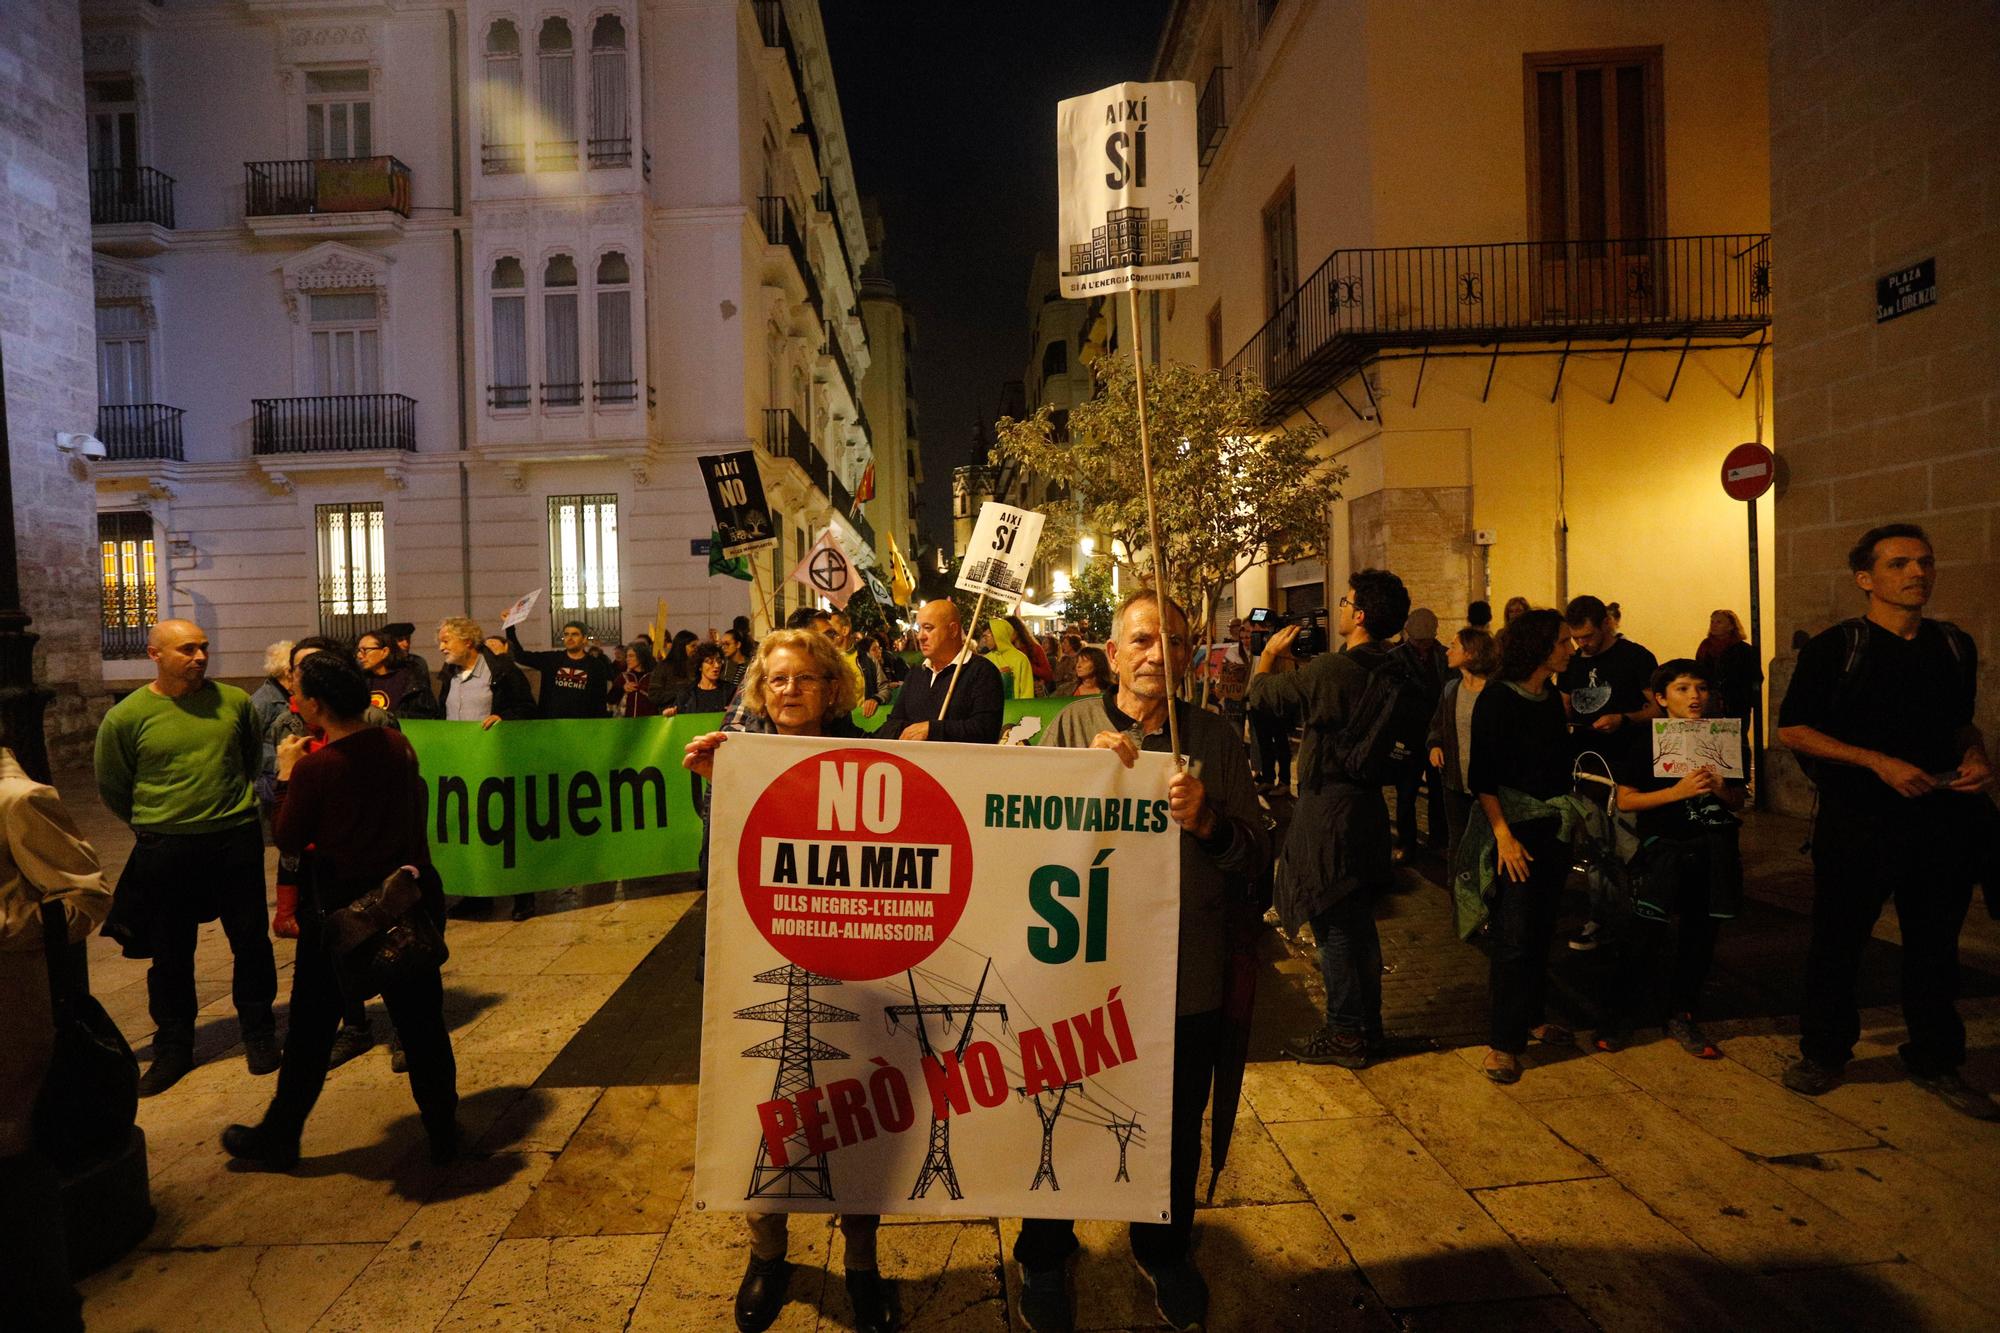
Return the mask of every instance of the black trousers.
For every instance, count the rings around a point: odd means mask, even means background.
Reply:
[[[276,1031],[272,1008],[278,985],[268,926],[262,838],[256,821],[223,832],[181,835],[140,833],[119,886],[122,894],[129,880],[152,901],[152,960],[147,977],[149,1008],[156,1030],[155,1045],[192,1046],[198,1008],[195,984],[195,951],[200,923],[219,918],[233,954],[232,998],[245,1036],[270,1036]]]
[[[1218,1010],[1176,1018],[1173,1082],[1173,1128],[1170,1149],[1170,1222],[1130,1224],[1129,1241],[1135,1259],[1153,1266],[1177,1263],[1188,1257],[1201,1152],[1201,1132],[1222,1033],[1222,1013]],[[1024,1268],[1047,1268],[1060,1263],[1077,1248],[1073,1221],[1060,1219],[1025,1219],[1012,1253]]]
[[[1250,725],[1256,744],[1258,774],[1266,780],[1289,784],[1291,775],[1291,759],[1290,726],[1282,720],[1260,711],[1249,712]]]
[[[1489,974],[1491,1009],[1490,1045],[1494,1049],[1519,1055],[1526,1047],[1530,1030],[1544,1021],[1548,953],[1569,868],[1568,849],[1559,837],[1560,820],[1546,819],[1513,825],[1513,832],[1531,857],[1528,880],[1518,883],[1501,874],[1492,914],[1492,946]],[[1484,818],[1483,810],[1472,817]]]
[[[1372,1046],[1383,1041],[1381,1009],[1382,955],[1371,893],[1357,889],[1309,919],[1317,944],[1318,960],[1326,993],[1326,1025],[1339,1033],[1359,1037]]]
[[[1957,1011],[1959,934],[1969,904],[1974,867],[1977,810],[1969,804],[1985,797],[1942,793],[1914,800],[1890,797],[1895,804],[1868,808],[1822,799],[1813,837],[1815,889],[1800,1048],[1803,1056],[1837,1070],[1850,1059],[1861,1030],[1855,988],[1860,962],[1884,903],[1894,897],[1902,936],[1901,994],[1909,1040],[1900,1050],[1907,1069],[1922,1077],[1953,1071],[1965,1060],[1965,1028]]]
[[[1712,906],[1705,848],[1698,842],[1678,849],[1683,869],[1675,884],[1672,922],[1656,921],[1625,913],[1616,924],[1615,938],[1619,956],[1607,1001],[1606,1021],[1614,1031],[1629,1032],[1633,1027],[1684,1012],[1699,1017],[1701,990],[1712,964],[1720,923],[1711,913]]]
[[[1417,793],[1420,785],[1424,788],[1428,810],[1429,844],[1434,847],[1445,846],[1446,819],[1444,811],[1442,778],[1437,770],[1426,765],[1423,769],[1397,784],[1396,821],[1398,845],[1406,851],[1413,851],[1420,845],[1417,818]]]
[[[330,1053],[346,1004],[318,922],[302,919],[294,967],[288,1030],[276,1092],[263,1124],[288,1138],[297,1138],[325,1084]],[[443,1012],[441,976],[434,970],[383,990],[383,999],[408,1057],[410,1086],[426,1130],[434,1136],[450,1131],[457,1107],[456,1067]]]

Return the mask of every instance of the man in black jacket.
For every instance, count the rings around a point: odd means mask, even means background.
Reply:
[[[956,605],[947,598],[926,603],[918,613],[917,635],[925,663],[911,669],[880,734],[884,738],[997,744],[1002,731],[1004,702],[1000,672],[981,656],[965,654],[965,634]],[[951,682],[962,676],[956,689]]]
[[[540,675],[539,716],[545,719],[602,719],[607,717],[619,673],[603,655],[588,652],[589,629],[580,622],[571,621],[562,628],[562,649],[540,652],[525,649],[511,625],[504,630],[513,663],[536,670]]]

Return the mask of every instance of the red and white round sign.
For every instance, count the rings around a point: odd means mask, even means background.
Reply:
[[[844,981],[874,980],[919,965],[949,937],[967,903],[972,876],[971,840],[964,818],[943,786],[922,769],[888,752],[858,748],[819,754],[788,769],[765,787],[745,819],[737,860],[739,890],[753,924],[785,959],[809,970]]]
[[[1722,464],[1721,477],[1723,488],[1730,498],[1741,501],[1754,501],[1769,490],[1775,479],[1775,459],[1770,449],[1758,443],[1743,443],[1729,451]]]

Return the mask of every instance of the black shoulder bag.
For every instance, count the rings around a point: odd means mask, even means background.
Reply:
[[[53,1056],[33,1113],[33,1134],[38,1147],[61,1168],[71,1168],[116,1151],[128,1139],[138,1107],[138,1063],[121,1032],[89,990],[68,941],[68,916],[59,902],[43,902],[41,912],[54,1026]]]
[[[380,884],[344,906],[325,912],[326,942],[345,997],[360,1001],[404,980],[439,969],[449,956],[445,940],[423,905],[420,876],[436,872],[407,865],[397,869]]]

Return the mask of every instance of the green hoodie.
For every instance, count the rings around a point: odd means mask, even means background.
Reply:
[[[1031,659],[1016,646],[1012,627],[1004,618],[994,617],[988,622],[995,644],[994,650],[986,655],[989,661],[1004,673],[1011,673],[1012,698],[1020,699],[1034,698],[1035,686]]]

